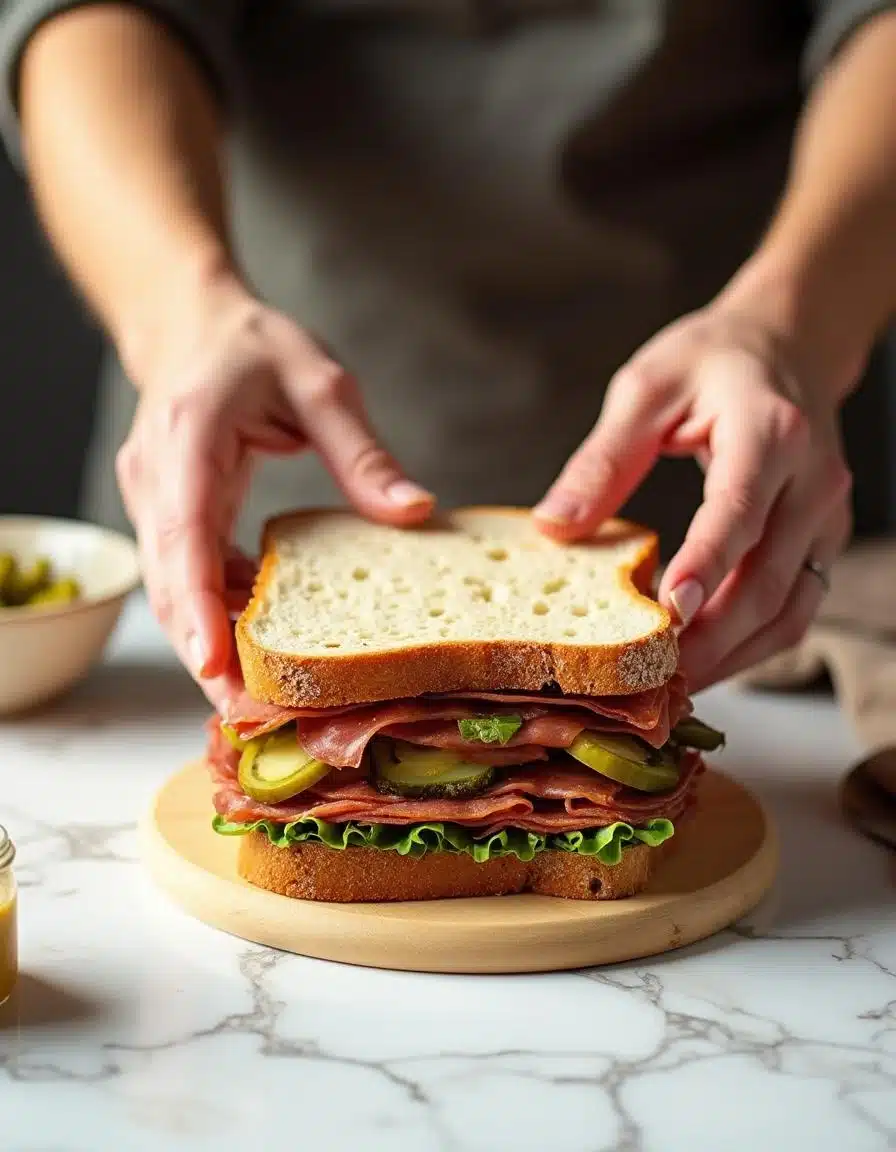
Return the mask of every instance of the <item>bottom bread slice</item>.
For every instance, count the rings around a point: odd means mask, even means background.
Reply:
[[[544,851],[526,863],[511,855],[477,864],[468,854],[437,852],[415,859],[396,852],[363,847],[336,850],[321,844],[299,844],[286,847],[275,847],[263,831],[253,831],[242,838],[238,856],[238,874],[254,885],[292,898],[340,903],[404,901],[502,895],[526,892],[578,900],[611,900],[632,896],[643,890],[672,840],[657,849],[640,844],[625,849],[621,862],[608,867],[595,858],[559,851]]]

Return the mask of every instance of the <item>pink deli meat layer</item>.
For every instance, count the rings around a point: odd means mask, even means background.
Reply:
[[[470,757],[503,766],[545,757],[536,748],[565,748],[584,730],[634,734],[658,748],[668,740],[671,727],[692,711],[684,680],[678,673],[666,686],[629,696],[595,697],[564,696],[555,698],[539,694],[478,692],[456,693],[328,709],[285,709],[255,702],[245,693],[231,704],[224,719],[244,740],[267,733],[295,721],[299,742],[314,757],[338,768],[360,766],[368,742],[378,733],[433,747],[463,750]],[[525,722],[496,758],[461,739],[456,721],[484,714],[518,715]]]
[[[533,749],[522,744],[515,751],[526,755],[527,764],[507,767],[501,780],[477,796],[463,799],[411,799],[378,793],[369,783],[362,768],[338,769],[295,799],[271,806],[245,796],[237,780],[238,754],[221,735],[217,717],[209,725],[208,763],[215,785],[215,807],[219,814],[236,823],[264,819],[282,823],[310,817],[331,823],[396,824],[451,822],[478,829],[485,835],[509,826],[542,834],[604,826],[619,820],[638,825],[658,816],[676,820],[692,801],[694,785],[704,765],[698,753],[684,754],[678,783],[672,791],[656,794],[644,794],[619,784],[573,762],[531,763]],[[543,745],[533,751],[546,758]],[[559,723],[572,730],[565,716]],[[512,752],[506,748],[492,751]]]

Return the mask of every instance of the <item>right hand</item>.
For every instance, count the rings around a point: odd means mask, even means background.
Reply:
[[[141,393],[133,426],[117,457],[118,480],[129,517],[135,527],[149,602],[180,657],[219,712],[240,687],[226,597],[229,567],[236,559],[230,540],[256,453],[289,454],[309,448],[316,450],[350,502],[360,513],[380,522],[404,527],[425,521],[434,506],[432,495],[407,479],[371,430],[356,381],[288,317],[257,302],[235,278],[227,278],[206,290],[192,312],[173,317],[148,369],[128,365]]]

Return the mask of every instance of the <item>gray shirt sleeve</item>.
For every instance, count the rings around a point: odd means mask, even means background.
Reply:
[[[181,36],[206,69],[220,94],[226,98],[232,85],[235,72],[235,45],[237,25],[245,6],[245,0],[135,0],[134,6],[156,16]],[[91,0],[0,0],[0,134],[14,163],[21,164],[17,98],[19,63],[30,37],[44,22],[65,11],[79,7]]]
[[[896,10],[896,0],[813,0],[812,7],[815,13],[814,26],[807,44],[804,59],[804,76],[812,81],[824,68],[853,32],[873,16],[888,10]]]

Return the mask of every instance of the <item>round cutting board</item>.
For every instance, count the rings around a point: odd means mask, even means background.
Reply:
[[[617,901],[580,901],[528,895],[379,904],[329,904],[298,900],[256,888],[240,878],[236,870],[237,839],[213,833],[210,780],[202,762],[187,766],[163,786],[143,824],[141,839],[145,859],[158,884],[184,909],[202,921],[241,938],[311,957],[381,968],[452,973],[503,973],[549,971],[614,963],[660,953],[708,937],[750,911],[772,885],[777,865],[777,839],[766,812],[744,787],[723,774],[709,770],[701,781],[699,806],[644,894]]]

